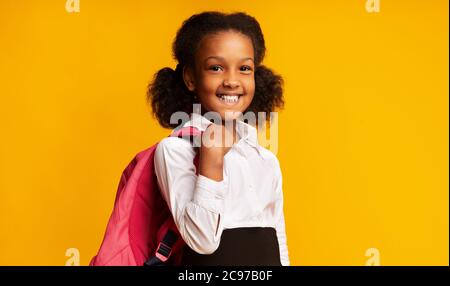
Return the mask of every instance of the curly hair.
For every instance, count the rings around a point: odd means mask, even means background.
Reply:
[[[243,112],[266,113],[266,120],[270,120],[270,113],[276,109],[284,107],[283,92],[283,80],[281,76],[276,74],[269,68],[261,64],[265,54],[265,44],[264,37],[259,24],[256,19],[242,12],[227,14],[219,12],[204,12],[192,16],[184,21],[176,36],[172,46],[173,56],[178,63],[175,69],[164,67],[156,73],[147,90],[147,100],[151,105],[153,114],[161,125],[166,128],[177,127],[169,122],[173,113],[180,111],[191,114],[194,102],[198,104],[198,100],[193,92],[189,91],[183,80],[183,66],[194,66],[195,54],[202,39],[207,35],[219,32],[232,30],[248,36],[252,41],[255,58],[255,94],[250,106]]]

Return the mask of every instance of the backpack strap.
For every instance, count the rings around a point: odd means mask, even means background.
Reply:
[[[202,131],[201,131],[195,127],[191,126],[187,126],[189,127],[184,127],[179,129],[175,129],[169,136],[179,137],[183,137],[198,136],[202,134]]]
[[[156,249],[155,254],[155,255],[149,258],[144,264],[144,266],[160,266],[165,265],[164,263],[169,259],[173,251],[173,249],[175,245],[179,239],[179,235],[170,229],[168,229],[165,234],[163,238],[159,243]]]
[[[157,237],[159,242],[154,254],[144,263],[144,266],[160,266],[164,265],[171,256],[173,252],[180,248],[183,242],[177,229],[173,221],[172,216],[170,216],[163,224],[160,228],[158,232]],[[194,127],[190,126],[188,127],[184,127],[174,131],[168,136],[175,137],[180,137],[178,138],[188,137],[192,139],[196,137],[201,136],[202,132]],[[196,167],[196,173],[198,176],[198,152],[194,159],[194,163]]]
[[[169,136],[171,137],[186,138],[190,140],[188,141],[192,144],[196,143],[198,145],[196,146],[200,146],[201,137],[203,133],[203,131],[201,131],[195,127],[191,126],[187,126],[189,127],[184,127],[179,129],[175,129]],[[194,146],[192,147],[197,151],[193,161],[196,168],[196,175],[198,175],[199,167],[198,169],[199,159],[199,153],[198,151],[199,147]]]

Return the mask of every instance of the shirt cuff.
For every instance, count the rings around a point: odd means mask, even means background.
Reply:
[[[194,193],[193,202],[199,206],[205,209],[218,214],[222,212],[223,205],[223,201],[227,187],[225,179],[219,182],[218,182],[207,177],[199,174],[197,179],[195,192]]]

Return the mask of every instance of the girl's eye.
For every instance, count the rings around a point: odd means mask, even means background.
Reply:
[[[243,66],[242,68],[241,66],[241,71],[251,71],[252,70],[251,67],[247,66]]]
[[[214,66],[212,66],[208,69],[215,71],[219,71],[220,68],[221,70],[221,67],[216,65]]]
[[[215,65],[210,67],[209,66],[209,70],[215,71],[216,72],[222,70],[223,70],[221,66]],[[248,72],[252,71],[252,68],[249,66],[243,66],[239,69],[244,72]]]

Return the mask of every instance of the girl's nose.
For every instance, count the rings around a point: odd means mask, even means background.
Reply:
[[[224,80],[223,85],[225,86],[223,87],[228,87],[232,88],[239,87],[239,82],[235,80],[232,81],[228,80]]]

